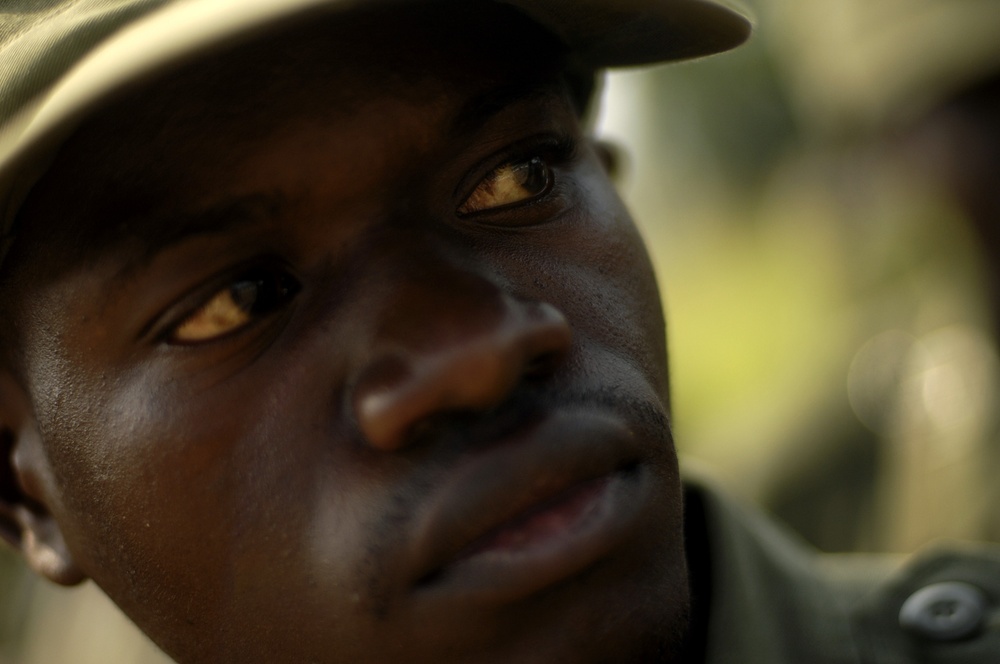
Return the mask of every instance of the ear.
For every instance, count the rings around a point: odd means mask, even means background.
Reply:
[[[595,152],[612,181],[620,184],[622,178],[629,162],[628,155],[625,149],[620,145],[605,139],[591,138],[591,143]]]
[[[19,551],[34,572],[60,585],[75,585],[86,578],[70,553],[59,525],[49,510],[46,488],[54,486],[42,442],[27,395],[13,376],[0,365],[0,538]]]

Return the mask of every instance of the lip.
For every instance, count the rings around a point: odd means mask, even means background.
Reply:
[[[466,457],[449,474],[445,485],[437,492],[417,523],[415,592],[425,597],[435,596],[481,603],[503,603],[526,597],[583,572],[610,555],[639,528],[650,505],[653,484],[650,471],[642,462],[642,446],[628,427],[616,418],[594,413],[557,412],[517,434]]]

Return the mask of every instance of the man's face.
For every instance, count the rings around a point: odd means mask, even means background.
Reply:
[[[657,291],[641,241],[581,130],[554,45],[509,11],[475,12],[395,11],[305,30],[193,66],[121,100],[91,122],[68,144],[26,208],[14,265],[24,378],[45,452],[33,475],[34,496],[52,513],[73,559],[155,640],[181,662],[622,662],[678,646],[688,601],[678,477],[666,416],[666,361]]]

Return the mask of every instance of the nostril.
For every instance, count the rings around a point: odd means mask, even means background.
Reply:
[[[444,411],[431,414],[418,419],[403,432],[404,439],[414,441],[433,437],[436,432],[444,428],[450,419],[457,419],[457,415],[463,411]]]
[[[564,357],[564,353],[556,351],[551,351],[540,354],[527,363],[522,374],[526,378],[542,378],[551,375]]]

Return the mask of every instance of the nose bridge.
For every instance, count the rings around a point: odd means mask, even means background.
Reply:
[[[551,371],[571,346],[571,332],[565,317],[549,304],[518,299],[503,290],[487,276],[440,259],[427,259],[418,267],[400,275],[374,329],[371,357],[359,370],[351,394],[351,405],[361,434],[370,446],[387,452],[398,449],[407,443],[415,427],[426,419],[446,412],[486,410],[500,403],[520,381]]]
[[[390,344],[398,344],[415,353],[435,354],[436,349],[469,342],[495,334],[515,321],[508,320],[516,316],[518,307],[488,276],[475,273],[471,268],[450,264],[444,257],[434,256],[427,258],[404,274],[399,274],[391,307],[382,316],[377,327],[376,336]]]

